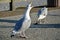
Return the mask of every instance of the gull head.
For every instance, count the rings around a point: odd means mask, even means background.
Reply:
[[[29,8],[33,8],[32,3],[33,2],[29,2],[28,7]]]

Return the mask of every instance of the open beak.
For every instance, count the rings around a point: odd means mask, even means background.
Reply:
[[[32,4],[32,2],[29,2],[29,4]]]
[[[30,7],[34,7],[32,4],[32,2],[29,3],[33,6]]]

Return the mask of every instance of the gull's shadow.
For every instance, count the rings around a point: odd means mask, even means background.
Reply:
[[[33,25],[33,24],[29,27],[32,28],[60,28],[60,24],[41,24]],[[0,24],[0,28],[14,28],[14,26],[1,26]]]
[[[0,22],[6,22],[11,23],[15,23],[19,20],[12,20],[0,19]]]
[[[36,25],[32,25],[31,28],[60,28],[60,24],[38,24]]]
[[[0,28],[13,28],[15,26],[1,26],[0,24]]]
[[[60,24],[36,24],[38,25],[31,24],[30,28],[60,28]],[[19,20],[12,20],[0,19],[0,22],[6,22],[11,23],[15,23]],[[7,26],[3,25],[0,25],[0,28],[13,28],[15,26],[9,26],[5,25]]]

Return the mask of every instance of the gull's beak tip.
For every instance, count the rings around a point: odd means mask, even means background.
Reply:
[[[32,2],[29,3],[32,4]]]

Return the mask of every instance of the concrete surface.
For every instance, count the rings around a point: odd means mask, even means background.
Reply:
[[[10,8],[9,5],[10,7],[9,3],[0,3],[0,11],[10,10]]]
[[[30,29],[26,30],[26,35],[30,38],[26,39],[18,37],[16,37],[10,38],[11,31],[13,30],[13,26],[16,24],[14,23],[22,17],[22,15],[21,15],[10,17],[0,18],[0,40],[60,40],[60,28],[42,28],[38,28],[38,26],[41,26],[39,25],[33,25],[33,23],[35,23],[37,19],[37,15],[36,14],[38,13],[31,13],[32,22],[32,26],[31,24],[32,28],[29,28]],[[58,10],[49,11],[47,17],[46,18],[48,22],[48,23],[45,22],[45,24],[55,24],[60,24],[60,9]],[[37,28],[33,28],[34,27],[36,26]],[[15,22],[13,22],[14,20]],[[10,21],[10,22],[9,23],[9,21]],[[60,27],[59,25],[57,27],[59,26]],[[49,27],[49,26],[48,25],[48,27]]]
[[[30,38],[26,39],[17,37],[10,38],[10,35],[12,28],[0,28],[0,40],[60,40],[60,27],[59,29],[55,28],[30,28],[26,31],[26,35]]]

